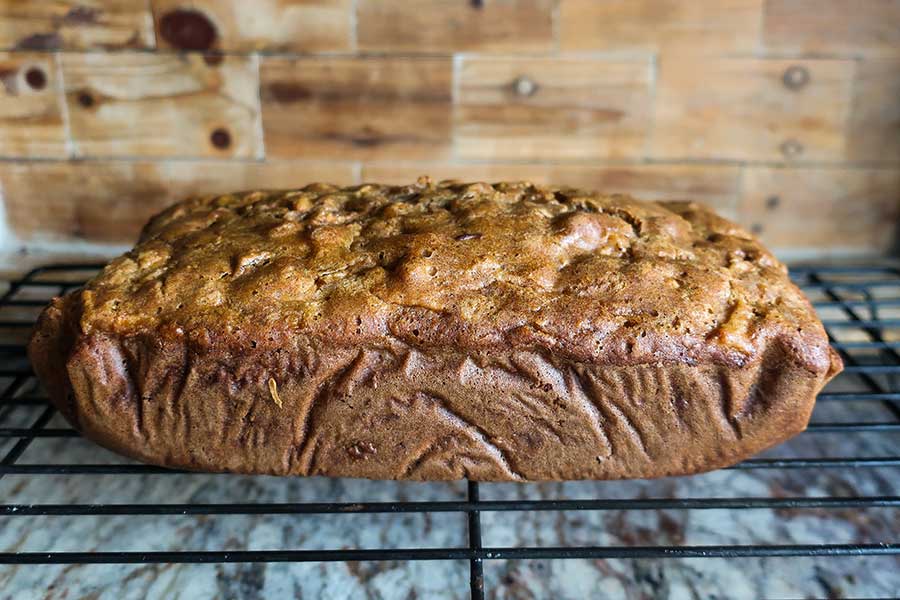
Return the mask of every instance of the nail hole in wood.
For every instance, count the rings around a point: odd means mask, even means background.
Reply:
[[[802,144],[796,140],[790,139],[783,142],[780,146],[780,150],[785,157],[790,158],[798,156],[803,152],[804,148]]]
[[[32,67],[27,70],[25,76],[26,83],[32,88],[36,90],[43,89],[47,83],[44,71],[36,67]]]
[[[529,97],[534,95],[538,89],[538,84],[526,76],[519,76],[512,82],[512,87],[516,94],[523,97]]]
[[[95,101],[92,95],[88,92],[82,92],[77,95],[77,100],[80,105],[85,108],[90,108],[94,105]]]
[[[793,65],[786,69],[782,77],[783,84],[789,89],[794,90],[798,90],[804,87],[809,82],[810,78],[809,70],[805,67],[797,65]]]
[[[227,129],[223,128],[217,128],[211,133],[210,140],[214,147],[221,149],[227,149],[231,144],[231,136]]]

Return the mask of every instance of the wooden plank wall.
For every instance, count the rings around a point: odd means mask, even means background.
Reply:
[[[0,251],[33,253],[48,250],[107,254],[132,241],[147,216],[185,195],[257,187],[291,187],[319,179],[349,184],[365,181],[408,182],[419,176],[468,179],[526,179],[632,193],[645,198],[691,198],[705,201],[758,233],[783,256],[888,252],[896,248],[900,207],[900,0],[299,0],[0,0]]]

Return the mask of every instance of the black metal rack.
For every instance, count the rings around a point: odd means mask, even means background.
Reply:
[[[785,510],[900,509],[900,496],[852,495],[781,497],[602,498],[553,500],[527,499],[481,500],[479,483],[469,482],[464,500],[380,502],[111,504],[65,504],[41,503],[0,505],[0,518],[103,515],[163,516],[168,515],[338,515],[377,513],[456,513],[465,515],[468,544],[460,547],[343,549],[158,551],[138,552],[0,552],[0,564],[308,562],[329,561],[468,561],[471,598],[484,598],[483,561],[506,559],[637,559],[900,555],[898,531],[882,531],[887,540],[872,543],[676,545],[616,545],[492,547],[483,543],[481,516],[489,512],[560,511],[759,509]],[[890,266],[806,267],[792,270],[792,276],[813,300],[847,369],[820,397],[818,405],[842,404],[851,418],[825,420],[815,417],[804,437],[832,434],[863,436],[900,433],[900,269]],[[79,437],[77,432],[64,426],[50,426],[56,412],[37,387],[25,353],[25,341],[38,311],[50,297],[78,287],[99,265],[52,265],[41,267],[10,283],[0,297],[0,445],[0,477],[80,476],[85,475],[169,474],[177,472],[131,462],[103,464],[19,462],[35,439],[52,438],[62,441]],[[900,464],[899,451],[877,456],[766,456],[745,461],[731,469],[795,470],[846,469],[888,469],[892,478]],[[14,422],[13,415],[20,409],[32,410],[30,423]],[[880,417],[873,421],[872,411],[859,407],[880,405]]]

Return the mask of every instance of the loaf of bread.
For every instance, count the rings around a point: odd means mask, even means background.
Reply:
[[[696,473],[733,464],[804,430],[818,392],[842,367],[808,301],[787,277],[785,268],[746,231],[691,202],[642,202],[626,197],[516,183],[434,183],[425,178],[410,186],[365,185],[347,188],[316,184],[295,191],[255,192],[191,199],[152,218],[134,249],[113,261],[82,289],[52,302],[40,318],[28,349],[35,368],[58,409],[87,437],[108,448],[149,463],[198,471],[432,480],[467,479],[499,481],[642,478]]]

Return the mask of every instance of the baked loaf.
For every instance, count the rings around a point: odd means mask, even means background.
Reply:
[[[803,431],[818,392],[842,367],[808,301],[786,276],[786,270],[746,231],[692,202],[642,202],[626,197],[516,183],[438,183],[423,179],[414,185],[338,187],[316,183],[296,191],[256,192],[193,199],[171,207],[148,222],[135,249],[114,260],[83,289],[53,301],[40,318],[29,347],[34,366],[59,410],[87,437],[112,450],[157,465],[203,471],[405,479],[542,480],[641,478],[695,473],[730,465]]]

